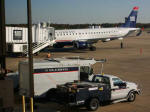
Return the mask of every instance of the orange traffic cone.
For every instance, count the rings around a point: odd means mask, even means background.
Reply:
[[[47,55],[47,58],[50,58],[51,56],[51,54],[49,52]]]

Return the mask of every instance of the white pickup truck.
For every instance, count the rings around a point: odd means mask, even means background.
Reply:
[[[55,98],[59,100],[59,102],[66,103],[64,104],[68,103],[70,105],[82,105],[86,106],[89,110],[97,110],[97,107],[98,109],[100,103],[105,102],[111,102],[115,103],[123,101],[127,101],[131,102],[135,100],[136,96],[136,94],[138,94],[140,93],[140,89],[139,89],[137,84],[131,82],[123,81],[119,78],[115,76],[111,75],[105,75],[107,74],[102,75],[98,74],[100,75],[93,75],[93,76],[90,81],[78,82],[74,82],[68,83],[61,85],[59,85],[53,94],[53,98],[56,96]]]
[[[131,101],[134,101],[136,96],[136,92],[138,94],[140,93],[140,89],[139,89],[137,84],[132,82],[124,81],[117,77],[112,75],[108,75],[106,74],[104,75],[94,75],[92,81],[93,82],[97,82],[102,83],[109,84],[111,88],[111,101],[117,100],[119,99]]]

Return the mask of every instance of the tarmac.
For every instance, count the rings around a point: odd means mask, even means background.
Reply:
[[[42,52],[37,56],[34,56],[34,58],[45,58],[47,57],[47,53],[50,52],[52,57],[76,56],[84,57],[86,58],[91,57],[97,59],[107,58],[107,62],[104,65],[104,73],[109,74],[115,75],[119,77],[124,80],[134,82],[138,84],[141,90],[141,95],[137,95],[136,99],[135,101],[130,103],[128,102],[119,103],[107,105],[99,107],[99,109],[95,112],[149,112],[150,110],[150,79],[150,34],[146,32],[143,32],[141,36],[137,37],[133,37],[125,38],[123,41],[123,47],[121,50],[120,45],[121,40],[116,40],[108,42],[103,43],[99,41],[96,45],[97,49],[96,51],[82,50],[74,50],[73,48],[53,49],[48,49]],[[70,108],[51,102],[47,102],[43,103],[37,103],[37,109],[35,109],[35,112],[85,112],[89,111],[84,108],[78,108],[76,107]],[[23,59],[26,59],[20,57],[16,58],[12,57],[8,57],[6,61],[7,61],[7,68],[11,70],[16,71],[18,68],[18,62]],[[21,101],[16,101],[17,103],[16,102],[15,112],[22,112],[21,107]],[[101,68],[101,64],[97,64],[93,66],[95,68],[94,73],[100,73]]]

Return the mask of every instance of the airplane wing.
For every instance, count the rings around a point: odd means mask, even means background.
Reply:
[[[123,37],[125,37],[138,36],[140,36],[142,32],[142,29],[140,28],[132,28],[134,29],[129,29],[129,30],[128,34]]]

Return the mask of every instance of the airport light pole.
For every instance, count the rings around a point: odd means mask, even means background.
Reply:
[[[6,37],[5,22],[5,0],[1,0],[0,3],[0,79],[3,79],[6,73],[6,57],[5,59],[6,55]]]

